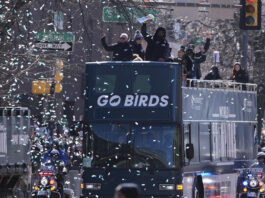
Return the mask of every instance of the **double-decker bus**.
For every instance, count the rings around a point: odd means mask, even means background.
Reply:
[[[99,62],[86,64],[86,74],[85,113],[83,125],[83,182],[82,197],[99,197],[108,198],[113,197],[115,187],[121,183],[134,182],[140,186],[141,197],[160,198],[186,197],[193,198],[203,196],[208,198],[227,197],[236,197],[237,175],[237,169],[247,166],[255,158],[256,150],[255,143],[256,85],[245,85],[222,81],[202,81],[190,82],[191,87],[182,81],[182,65],[170,63],[148,62]]]

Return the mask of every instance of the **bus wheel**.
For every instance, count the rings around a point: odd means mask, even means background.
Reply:
[[[196,177],[193,184],[192,197],[193,198],[204,198],[204,189],[203,185],[202,176],[200,175]]]

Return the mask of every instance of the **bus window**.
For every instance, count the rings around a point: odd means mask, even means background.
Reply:
[[[200,161],[207,161],[211,160],[210,143],[210,138],[209,123],[201,123],[200,125],[199,123],[200,144]]]
[[[248,124],[237,124],[236,127],[236,150],[237,148],[236,158],[239,159],[244,160],[249,159],[253,159],[255,158],[254,153],[253,143],[254,143],[254,127]]]
[[[116,76],[114,75],[109,75],[106,74],[102,75],[97,75],[96,78],[96,84],[95,89],[96,93],[113,93],[115,86],[116,80]]]
[[[222,154],[226,160],[235,159],[236,159],[236,141],[235,137],[236,137],[235,123],[223,123],[222,122],[221,127],[222,136],[223,143],[220,143],[226,145],[226,152]]]
[[[133,85],[133,89],[134,93],[150,93],[151,88],[150,81],[150,75],[137,75],[135,78],[135,80]]]
[[[92,134],[91,142],[92,146],[90,147],[94,150],[92,152],[93,154],[92,167],[96,167],[101,168],[105,167],[118,168],[128,168],[128,161],[129,145],[128,141],[129,131],[129,125],[107,124],[92,124],[90,126],[91,136]]]
[[[134,141],[133,143],[134,147],[133,156],[133,161],[132,168],[179,168],[181,161],[181,131],[174,125],[138,125],[140,126],[135,125],[132,130],[132,136]]]
[[[220,161],[221,157],[221,152],[220,150],[221,146],[220,135],[221,137],[220,132],[220,125],[217,123],[212,123],[212,157],[213,161]]]
[[[133,72],[134,80],[133,85],[133,89],[134,93],[146,93],[163,94],[170,93],[172,88],[170,83],[174,82],[169,78],[172,76],[171,71],[166,68],[155,67],[149,68],[139,67],[141,68],[134,69]],[[159,79],[164,79],[162,80],[157,80]]]
[[[214,161],[224,161],[237,158],[236,157],[236,148],[235,123],[212,123],[211,129],[212,131],[212,157]]]
[[[199,136],[198,127],[198,123],[192,123],[191,126],[191,143],[193,144],[194,148],[194,158],[190,161],[193,162],[199,162]]]

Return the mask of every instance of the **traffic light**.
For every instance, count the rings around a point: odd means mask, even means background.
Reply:
[[[262,4],[261,0],[241,0],[241,3],[242,7],[240,11],[240,28],[244,30],[260,30],[261,28],[261,10]]]

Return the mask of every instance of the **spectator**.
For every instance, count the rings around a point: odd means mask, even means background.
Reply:
[[[218,67],[214,66],[212,66],[210,72],[205,76],[204,80],[221,80],[221,76],[220,78]]]
[[[201,73],[200,64],[206,61],[206,56],[202,51],[200,56],[197,55],[199,54],[195,54],[192,48],[189,48],[186,52],[184,57],[185,67],[186,65],[187,78],[194,79],[200,79],[201,77]]]
[[[116,187],[115,192],[114,198],[137,198],[139,197],[138,186],[136,184],[132,183],[123,183],[125,184],[121,184]]]
[[[134,39],[135,40],[131,41],[132,48],[134,56],[136,55],[136,56],[141,58],[143,61],[145,58],[145,53],[143,47],[142,49],[142,44],[143,36],[138,29],[135,34]]]
[[[118,43],[114,44],[108,46],[106,43],[105,36],[101,39],[102,44],[105,50],[114,52],[113,53],[113,57],[112,60],[115,61],[130,61],[133,59],[133,55],[132,48],[128,41],[128,36],[126,33],[122,33],[120,36],[120,40]]]
[[[177,58],[174,58],[174,62],[175,62],[183,64],[183,60],[185,53],[184,49],[182,47],[178,52]]]
[[[187,74],[185,62],[183,59],[185,54],[185,50],[181,47],[178,52],[177,58],[174,58],[173,61],[174,62],[178,63],[182,65],[183,73],[183,80],[186,81],[187,79]]]
[[[248,75],[246,71],[242,69],[240,63],[238,63],[238,62],[234,64],[234,68],[233,68],[231,77],[229,78],[232,80],[239,83],[248,83],[249,80]]]
[[[210,39],[208,35],[206,42],[204,46],[200,46],[199,49],[201,50],[197,53],[194,52],[194,49],[196,47],[192,44],[191,43],[186,51],[184,58],[183,58],[185,63],[187,74],[187,78],[196,79],[200,79],[201,77],[201,73],[200,64],[206,61],[206,52],[208,51],[210,44]]]
[[[146,58],[146,60],[151,61],[157,61],[164,62],[168,61],[170,56],[170,52],[169,45],[166,39],[166,32],[165,28],[161,27],[158,28],[154,36],[149,35],[146,31],[147,27],[145,22],[142,26],[141,31],[145,40],[147,41]]]

